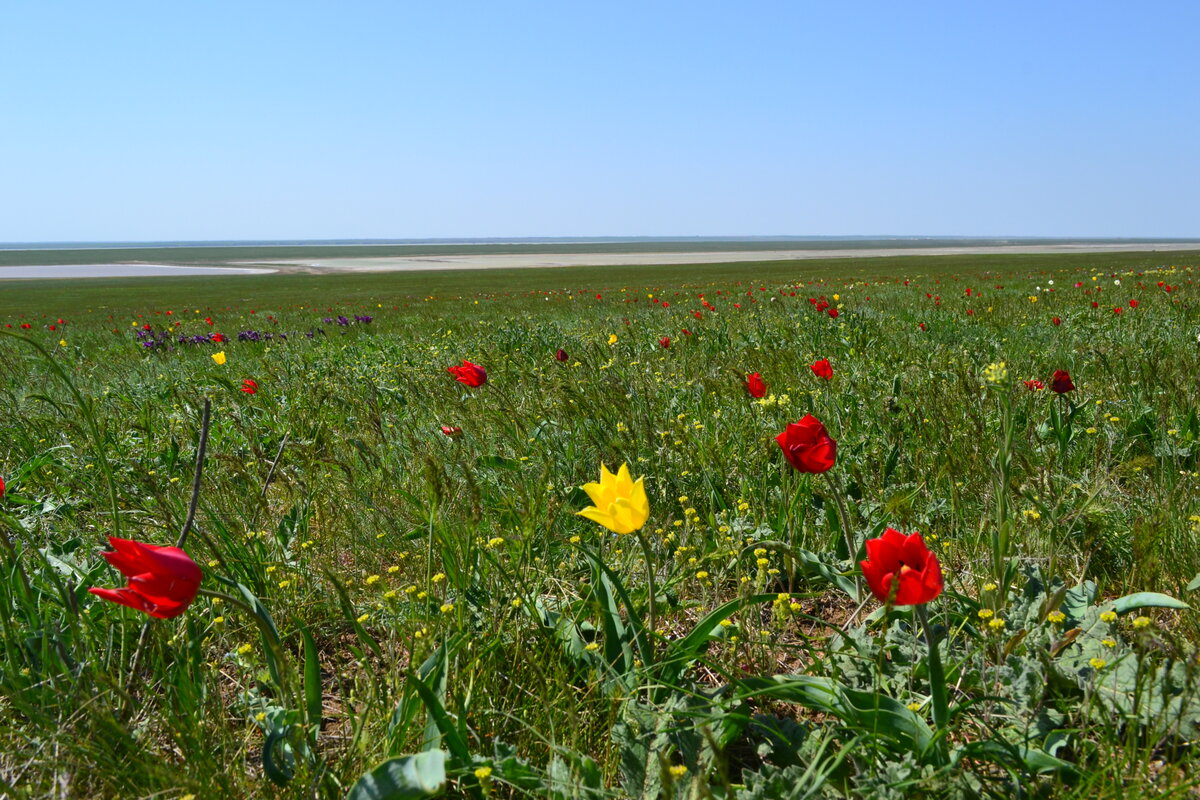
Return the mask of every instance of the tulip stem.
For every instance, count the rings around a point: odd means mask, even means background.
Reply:
[[[653,563],[651,550],[649,542],[642,532],[638,531],[636,535],[641,545],[645,562],[648,587],[647,626],[647,643],[652,647],[653,638],[656,630],[656,594],[655,567]]]
[[[830,481],[847,549],[847,557],[853,566],[858,550],[849,522],[849,515],[842,495],[843,491],[840,478],[831,473],[827,472],[830,477]],[[856,595],[861,596],[862,590],[857,571],[855,570],[855,581]]]
[[[927,648],[927,664],[931,693],[931,701],[936,733],[936,743],[938,759],[944,765],[948,760],[949,712],[945,678],[938,647],[929,619],[925,604],[915,605],[916,615],[922,626]]]

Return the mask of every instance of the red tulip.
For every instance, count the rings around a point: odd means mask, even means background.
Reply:
[[[827,314],[828,312],[829,317],[833,318],[837,318],[839,316],[839,312],[837,308],[829,308]]]
[[[441,432],[448,437],[454,438],[462,434],[462,429],[457,426],[453,426],[441,425]]]
[[[1063,394],[1076,390],[1068,370],[1056,370],[1053,375],[1051,384],[1051,388],[1055,393]]]
[[[258,387],[257,383],[252,379],[245,379],[240,390],[245,393],[252,395],[257,393]]]
[[[1055,315],[1052,319],[1052,324],[1056,326],[1060,326],[1062,321],[1060,317],[1056,316]]]
[[[821,359],[810,365],[810,368],[817,377],[829,380],[833,378],[833,371],[830,363],[828,359]]]
[[[481,386],[487,382],[487,373],[482,367],[464,359],[462,366],[452,366],[447,368],[447,371],[453,375],[458,382],[473,388]]]
[[[860,563],[863,574],[872,592],[880,601],[897,605],[916,605],[928,603],[939,595],[943,588],[942,573],[936,556],[927,549],[919,532],[907,536],[889,527],[880,538],[867,540],[865,546],[868,558]]]
[[[1129,302],[1129,307],[1135,309],[1139,306],[1139,301],[1135,299],[1131,299]]]
[[[1044,383],[1036,379],[1032,379],[1030,380],[1025,380],[1024,383],[1029,391],[1036,391],[1044,389]]]
[[[102,554],[106,560],[128,578],[128,586],[117,590],[90,588],[89,592],[110,601],[136,609],[156,618],[173,618],[183,613],[196,596],[202,579],[201,570],[187,554],[180,548],[157,546],[109,536],[109,542],[116,550]]]
[[[5,483],[3,479],[4,478],[0,478],[0,499],[3,499],[6,489]]]
[[[746,389],[750,396],[754,398],[762,398],[766,393],[767,389],[766,385],[762,379],[760,373],[756,372],[747,376],[746,381]]]
[[[659,341],[660,346],[665,349],[667,349],[670,347],[671,341],[669,337],[663,336]]]
[[[555,356],[556,360],[563,362],[568,361],[568,355],[565,350],[560,348],[556,351]]]
[[[776,440],[788,461],[797,471],[808,473],[822,473],[833,467],[836,459],[836,441],[829,436],[823,424],[814,415],[808,414],[798,422],[789,424],[785,430],[777,436]]]

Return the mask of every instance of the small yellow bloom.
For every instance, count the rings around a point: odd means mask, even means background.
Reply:
[[[1095,670],[1099,670],[1104,668],[1108,664],[1105,660],[1098,658],[1091,658],[1089,661],[1089,665]]]
[[[920,710],[923,705],[919,702],[914,701],[907,704],[907,708],[911,711],[916,712]]]
[[[483,766],[475,769],[474,771],[474,775],[478,780],[483,781],[489,778],[492,773],[492,768],[487,766]]]
[[[989,628],[995,631],[999,631],[1005,627],[1005,621],[1000,618],[991,619],[988,623]]]
[[[622,464],[616,475],[608,471],[606,465],[602,464],[600,482],[586,484],[582,487],[594,504],[577,513],[618,534],[630,534],[642,528],[649,516],[649,505],[644,486],[644,477],[639,477],[636,482],[632,480],[627,464]]]
[[[211,357],[217,365],[224,365],[226,362],[226,356],[224,351],[220,351],[211,355]]]
[[[984,372],[985,379],[988,383],[997,384],[1002,382],[1007,378],[1008,374],[1005,362],[990,363]]]
[[[252,645],[247,643],[242,645],[237,649],[237,653],[241,655],[246,655],[252,651]]]
[[[990,582],[983,585],[983,591],[989,592],[994,591],[999,587],[994,583]]]
[[[989,619],[994,616],[994,612],[990,609],[984,608],[977,611],[977,616],[981,619]]]
[[[669,770],[671,775],[677,778],[682,777],[687,774],[689,768],[685,765],[672,765]]]
[[[1066,616],[1063,612],[1055,610],[1049,613],[1047,616],[1048,621],[1054,624],[1060,624],[1066,620]]]
[[[67,347],[67,343],[65,339],[60,339],[59,345],[63,347]]]
[[[1151,620],[1144,616],[1137,616],[1132,622],[1134,629],[1142,629],[1147,627],[1151,624]]]
[[[706,570],[701,570],[696,573],[696,578],[700,580],[708,579],[709,574]]]
[[[1110,638],[1104,638],[1101,643],[1106,647],[1111,648],[1116,648],[1117,643],[1114,639]]]
[[[1100,614],[1100,620],[1106,623],[1110,623],[1116,620],[1117,616],[1116,612],[1110,610],[1104,612]]]
[[[610,346],[616,344],[618,340],[617,334],[610,334],[608,339],[608,343]]]
[[[370,613],[364,613],[358,617],[356,621],[361,624],[367,621],[370,617]]]
[[[592,652],[599,650],[600,646],[598,642],[590,642],[585,646],[585,650]]]

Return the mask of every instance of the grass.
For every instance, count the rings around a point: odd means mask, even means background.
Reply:
[[[981,256],[340,276],[281,276],[4,284],[0,325],[42,347],[0,336],[2,513],[0,785],[13,797],[388,796],[383,778],[456,796],[624,797],[1025,796],[1127,797],[1181,795],[1194,788],[1197,691],[1192,580],[1200,571],[1197,253],[1094,255]],[[205,570],[203,594],[176,620],[154,620],[86,593],[123,582],[98,555],[108,535],[170,545],[184,527],[204,401],[214,409],[195,525],[185,549]],[[945,678],[936,680],[918,615],[873,601],[857,576],[863,542],[888,528],[921,532],[946,571],[946,591],[927,607]],[[602,462],[645,477],[651,516],[640,533],[620,537],[577,515]],[[838,440],[837,466],[823,476],[794,473],[772,438],[809,412]],[[134,332],[176,327],[187,336],[223,331],[234,341],[141,348]],[[488,368],[488,384],[468,390],[445,372],[466,358]],[[1065,397],[1024,387],[1067,368],[1078,389]],[[746,373],[761,372],[770,394],[755,402],[744,391]],[[835,376],[824,382],[808,366],[829,357]],[[949,721],[938,715],[938,685],[948,689]],[[275,333],[270,341],[237,341],[243,330]],[[823,297],[841,312],[834,319],[808,301]],[[338,316],[372,315],[371,323],[323,322]]]

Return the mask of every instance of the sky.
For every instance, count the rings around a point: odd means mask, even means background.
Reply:
[[[1200,237],[1200,3],[1192,2],[765,2],[534,2],[303,2],[82,2],[59,0],[0,4],[0,242],[551,236],[915,235]]]

